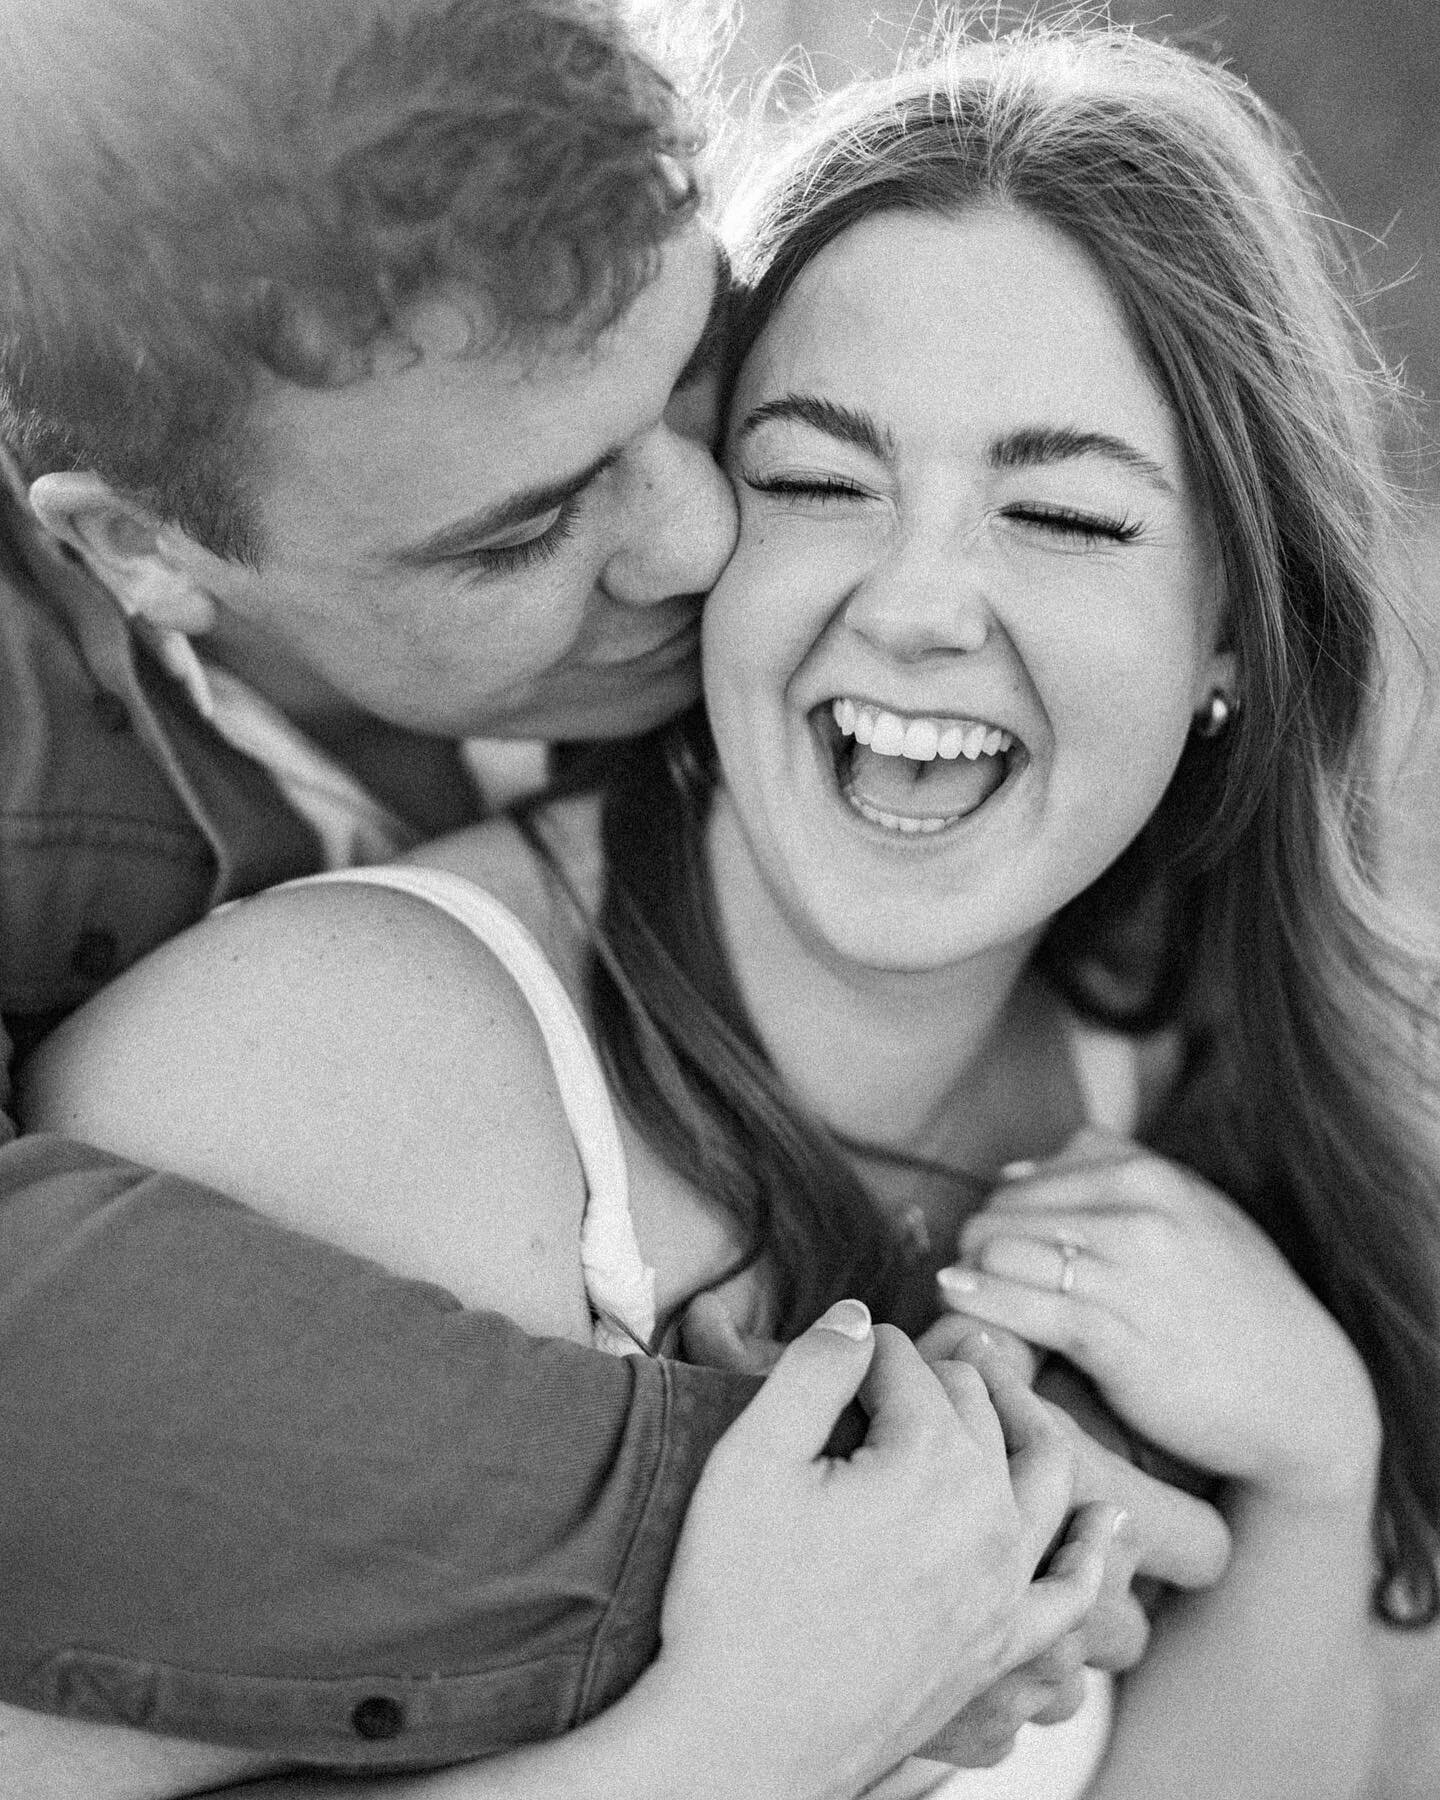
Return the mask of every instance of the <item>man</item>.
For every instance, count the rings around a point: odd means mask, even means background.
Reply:
[[[0,23],[0,201],[8,254],[0,342],[0,423],[7,446],[0,722],[0,999],[19,1050],[135,958],[225,899],[322,866],[382,857],[475,816],[464,739],[617,736],[645,728],[693,696],[696,601],[730,551],[733,505],[706,447],[726,273],[697,216],[689,125],[672,90],[610,10],[581,0],[207,0],[177,9],[153,0],[24,0]],[[272,1761],[423,1767],[547,1738],[611,1711],[655,1656],[666,1573],[701,1469],[758,1384],[736,1374],[545,1345],[182,1183],[55,1140],[18,1138],[0,1153],[0,1504],[7,1599],[0,1697],[28,1709],[246,1751],[199,1770],[213,1778]],[[863,1583],[830,1566],[837,1520],[808,1511],[814,1453],[863,1370],[824,1332],[779,1386],[798,1450],[786,1461],[752,1432],[727,1439],[726,1480],[769,1487],[795,1590],[837,1624],[902,1614],[897,1573],[933,1563],[935,1526],[892,1502],[952,1467],[956,1427],[914,1424],[939,1390],[892,1346],[877,1395],[876,1481],[835,1493],[848,1528],[887,1518],[887,1557]],[[793,1645],[799,1608],[756,1576],[756,1641]],[[1194,1518],[1172,1573],[1213,1572],[1213,1540]],[[87,1792],[83,1735],[53,1740]],[[702,1550],[726,1544],[723,1507],[709,1507]]]

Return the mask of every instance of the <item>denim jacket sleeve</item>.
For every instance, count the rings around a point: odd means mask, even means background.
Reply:
[[[686,1505],[709,1450],[743,1406],[754,1383],[676,1364],[608,1358],[570,1344],[530,1340],[499,1316],[463,1311],[453,1297],[287,1231],[219,1195],[54,1138],[16,1137],[0,1113],[0,1700],[333,1766],[431,1766],[563,1732],[617,1698],[655,1654],[661,1593]],[[316,850],[258,771],[198,736],[182,709],[162,728],[166,693],[135,666],[122,619],[69,567],[40,565],[0,498],[0,1006],[15,1035],[33,1037],[126,964],[224,898],[315,867]],[[9,1052],[0,1030],[0,1085]]]
[[[0,1582],[7,1601],[0,1643],[0,1698],[27,1707],[248,1747],[329,1766],[431,1766],[552,1736],[603,1710],[638,1676],[657,1650],[660,1599],[685,1508],[708,1452],[754,1392],[753,1380],[668,1362],[606,1357],[569,1343],[531,1340],[499,1316],[463,1310],[451,1296],[280,1228],[226,1198],[55,1138],[21,1137],[0,1149]]]

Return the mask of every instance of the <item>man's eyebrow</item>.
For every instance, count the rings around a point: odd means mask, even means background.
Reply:
[[[1007,434],[991,444],[988,460],[993,468],[1004,469],[1042,466],[1091,455],[1102,456],[1138,473],[1152,486],[1172,497],[1176,494],[1175,484],[1163,466],[1150,456],[1124,440],[1111,434],[1066,427],[1026,427]]]
[[[674,390],[682,390],[702,379],[720,366],[728,335],[734,286],[731,264],[724,247],[717,242],[715,246],[714,284],[710,306],[700,337],[674,383]]]
[[[747,414],[736,434],[737,441],[767,422],[794,420],[858,448],[882,461],[892,462],[896,453],[892,433],[878,424],[869,413],[815,395],[791,393],[763,403]]]
[[[619,458],[623,447],[616,445],[579,471],[519,491],[480,511],[442,527],[416,543],[390,553],[387,561],[410,570],[431,567],[479,547],[485,539],[552,511],[578,496]]]
[[[477,548],[485,539],[572,501],[619,458],[624,446],[614,446],[581,471],[518,492],[477,513],[443,527],[417,543],[392,552],[387,559],[391,564],[412,569],[431,567]],[[702,378],[720,363],[726,338],[733,285],[730,261],[722,246],[715,245],[714,291],[702,334],[674,385],[678,390]]]

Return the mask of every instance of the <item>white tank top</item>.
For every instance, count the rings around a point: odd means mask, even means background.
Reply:
[[[594,1046],[555,968],[520,919],[485,890],[458,874],[426,866],[387,864],[332,871],[287,884],[360,883],[405,892],[430,903],[463,925],[500,960],[531,1008],[552,1063],[559,1092],[587,1184],[579,1254],[598,1348],[617,1355],[644,1351],[656,1333],[655,1271],[643,1262],[630,1209],[626,1160],[612,1100]],[[959,1769],[913,1757],[866,1792],[865,1800],[917,1800],[921,1796],[943,1796],[945,1800],[1080,1800],[1105,1751],[1113,1712],[1113,1682],[1102,1672],[1087,1670],[1086,1700],[1075,1717],[1059,1725],[1023,1727],[1011,1755],[993,1768]],[[1133,1043],[1119,1034],[1076,1022],[1070,1032],[1071,1059],[1090,1122],[1124,1135],[1134,1130],[1138,1108],[1138,1064]]]
[[[579,1250],[585,1287],[595,1322],[595,1347],[618,1355],[646,1350],[656,1333],[655,1271],[642,1260],[630,1207],[626,1158],[610,1094],[592,1042],[553,964],[521,921],[495,897],[461,875],[427,866],[385,864],[323,873],[286,886],[358,883],[404,892],[429,902],[469,930],[502,964],[530,1006],[552,1064],[559,1093],[587,1185]]]

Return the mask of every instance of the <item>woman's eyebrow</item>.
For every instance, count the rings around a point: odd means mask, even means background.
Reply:
[[[815,395],[791,393],[763,403],[747,414],[736,434],[737,441],[767,422],[794,420],[856,447],[882,461],[893,462],[895,454],[894,438],[889,430],[880,426],[869,413]]]
[[[1176,486],[1163,466],[1146,453],[1113,434],[1066,427],[1035,427],[1018,428],[993,442],[987,455],[991,467],[998,469],[1036,467],[1093,455],[1102,456],[1141,475],[1148,483],[1169,496],[1176,496]]]

